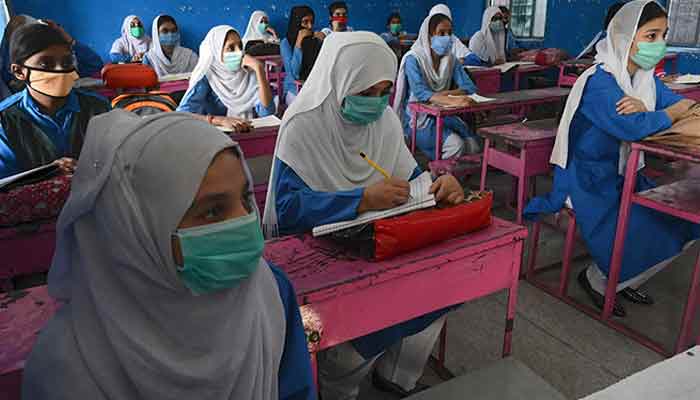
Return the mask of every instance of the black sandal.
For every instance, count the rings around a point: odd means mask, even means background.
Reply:
[[[591,285],[587,277],[585,268],[578,276],[578,282],[579,284],[589,296],[594,304],[598,309],[603,310],[605,302],[605,297],[594,290]],[[618,317],[626,317],[626,311],[622,305],[616,300],[613,309],[613,314]]]

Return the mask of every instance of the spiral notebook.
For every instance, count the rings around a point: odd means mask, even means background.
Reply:
[[[377,220],[394,216],[417,210],[428,208],[436,205],[435,196],[429,193],[432,183],[432,179],[429,172],[423,172],[422,174],[410,182],[410,187],[411,199],[406,203],[400,206],[387,210],[366,212],[360,215],[354,220],[339,222],[315,227],[312,232],[314,237],[321,236],[349,228],[372,222]]]

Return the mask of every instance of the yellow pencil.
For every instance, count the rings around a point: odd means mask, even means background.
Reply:
[[[390,175],[382,168],[377,164],[375,162],[368,158],[364,152],[360,152],[360,156],[371,166],[376,170],[382,174],[386,179],[390,179]]]

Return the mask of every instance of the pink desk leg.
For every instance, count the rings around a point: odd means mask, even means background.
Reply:
[[[417,137],[417,127],[418,111],[416,110],[412,110],[412,128],[411,149],[411,153],[414,154],[416,153]]]
[[[520,86],[521,72],[516,68],[514,72],[514,86],[513,90],[519,90],[520,88]]]
[[[319,386],[318,383],[318,365],[317,354],[317,352],[310,353],[311,364],[312,370],[313,381],[318,393]]]
[[[625,241],[628,225],[630,212],[632,205],[632,196],[635,190],[637,171],[640,154],[639,149],[632,149],[627,165],[616,232],[606,292],[604,309],[601,317],[603,321],[608,321],[611,317],[616,296],[616,291],[620,274]]]
[[[490,139],[486,138],[484,144],[484,149],[482,162],[482,166],[480,186],[480,191],[484,191],[485,189],[487,174],[490,149]]]
[[[444,121],[443,117],[439,116],[436,119],[436,132],[435,155],[435,160],[442,160],[442,141],[443,137]]]
[[[509,356],[511,354],[512,346],[512,336],[514,324],[514,320],[516,313],[519,280],[520,274],[520,264],[522,259],[523,245],[523,241],[518,241],[518,242],[513,251],[517,252],[518,256],[514,258],[518,264],[512,269],[511,284],[508,293],[508,304],[506,322],[504,337],[503,353],[503,357]]]
[[[699,253],[696,262],[695,267],[691,281],[689,293],[683,316],[681,328],[676,347],[675,353],[677,354],[685,350],[689,344],[688,341],[693,329],[693,323],[696,313],[698,302],[698,296],[700,288],[700,255]]]
[[[527,194],[528,180],[526,172],[527,148],[522,148],[520,154],[520,164],[518,167],[518,182],[517,205],[517,209],[516,224],[522,224],[522,215]]]

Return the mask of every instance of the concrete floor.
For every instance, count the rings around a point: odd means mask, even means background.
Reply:
[[[662,356],[616,332],[522,280],[518,300],[518,311],[514,328],[513,355],[569,399],[579,399],[609,386],[624,378],[663,360]],[[484,367],[500,358],[506,308],[506,293],[502,292],[464,305],[448,317],[447,367],[458,376]],[[696,246],[650,281],[646,287],[658,303],[651,307],[639,306],[624,302],[629,315],[623,320],[630,325],[641,329],[670,348],[674,345],[693,265],[700,246]],[[544,266],[560,262],[564,235],[549,229],[543,229],[538,264]],[[488,185],[496,191],[495,215],[514,220],[514,213],[503,206],[510,190],[510,177],[490,172]],[[569,294],[589,305],[588,298],[575,281],[576,275],[591,262],[581,247],[571,278]],[[360,400],[393,399],[393,395],[379,392],[367,382],[360,396]],[[428,368],[422,381],[429,384],[440,383],[435,374]],[[543,280],[554,282],[558,279],[558,270],[542,275]],[[550,180],[540,177],[541,193],[546,191]],[[479,186],[475,178],[468,181],[471,187]]]

